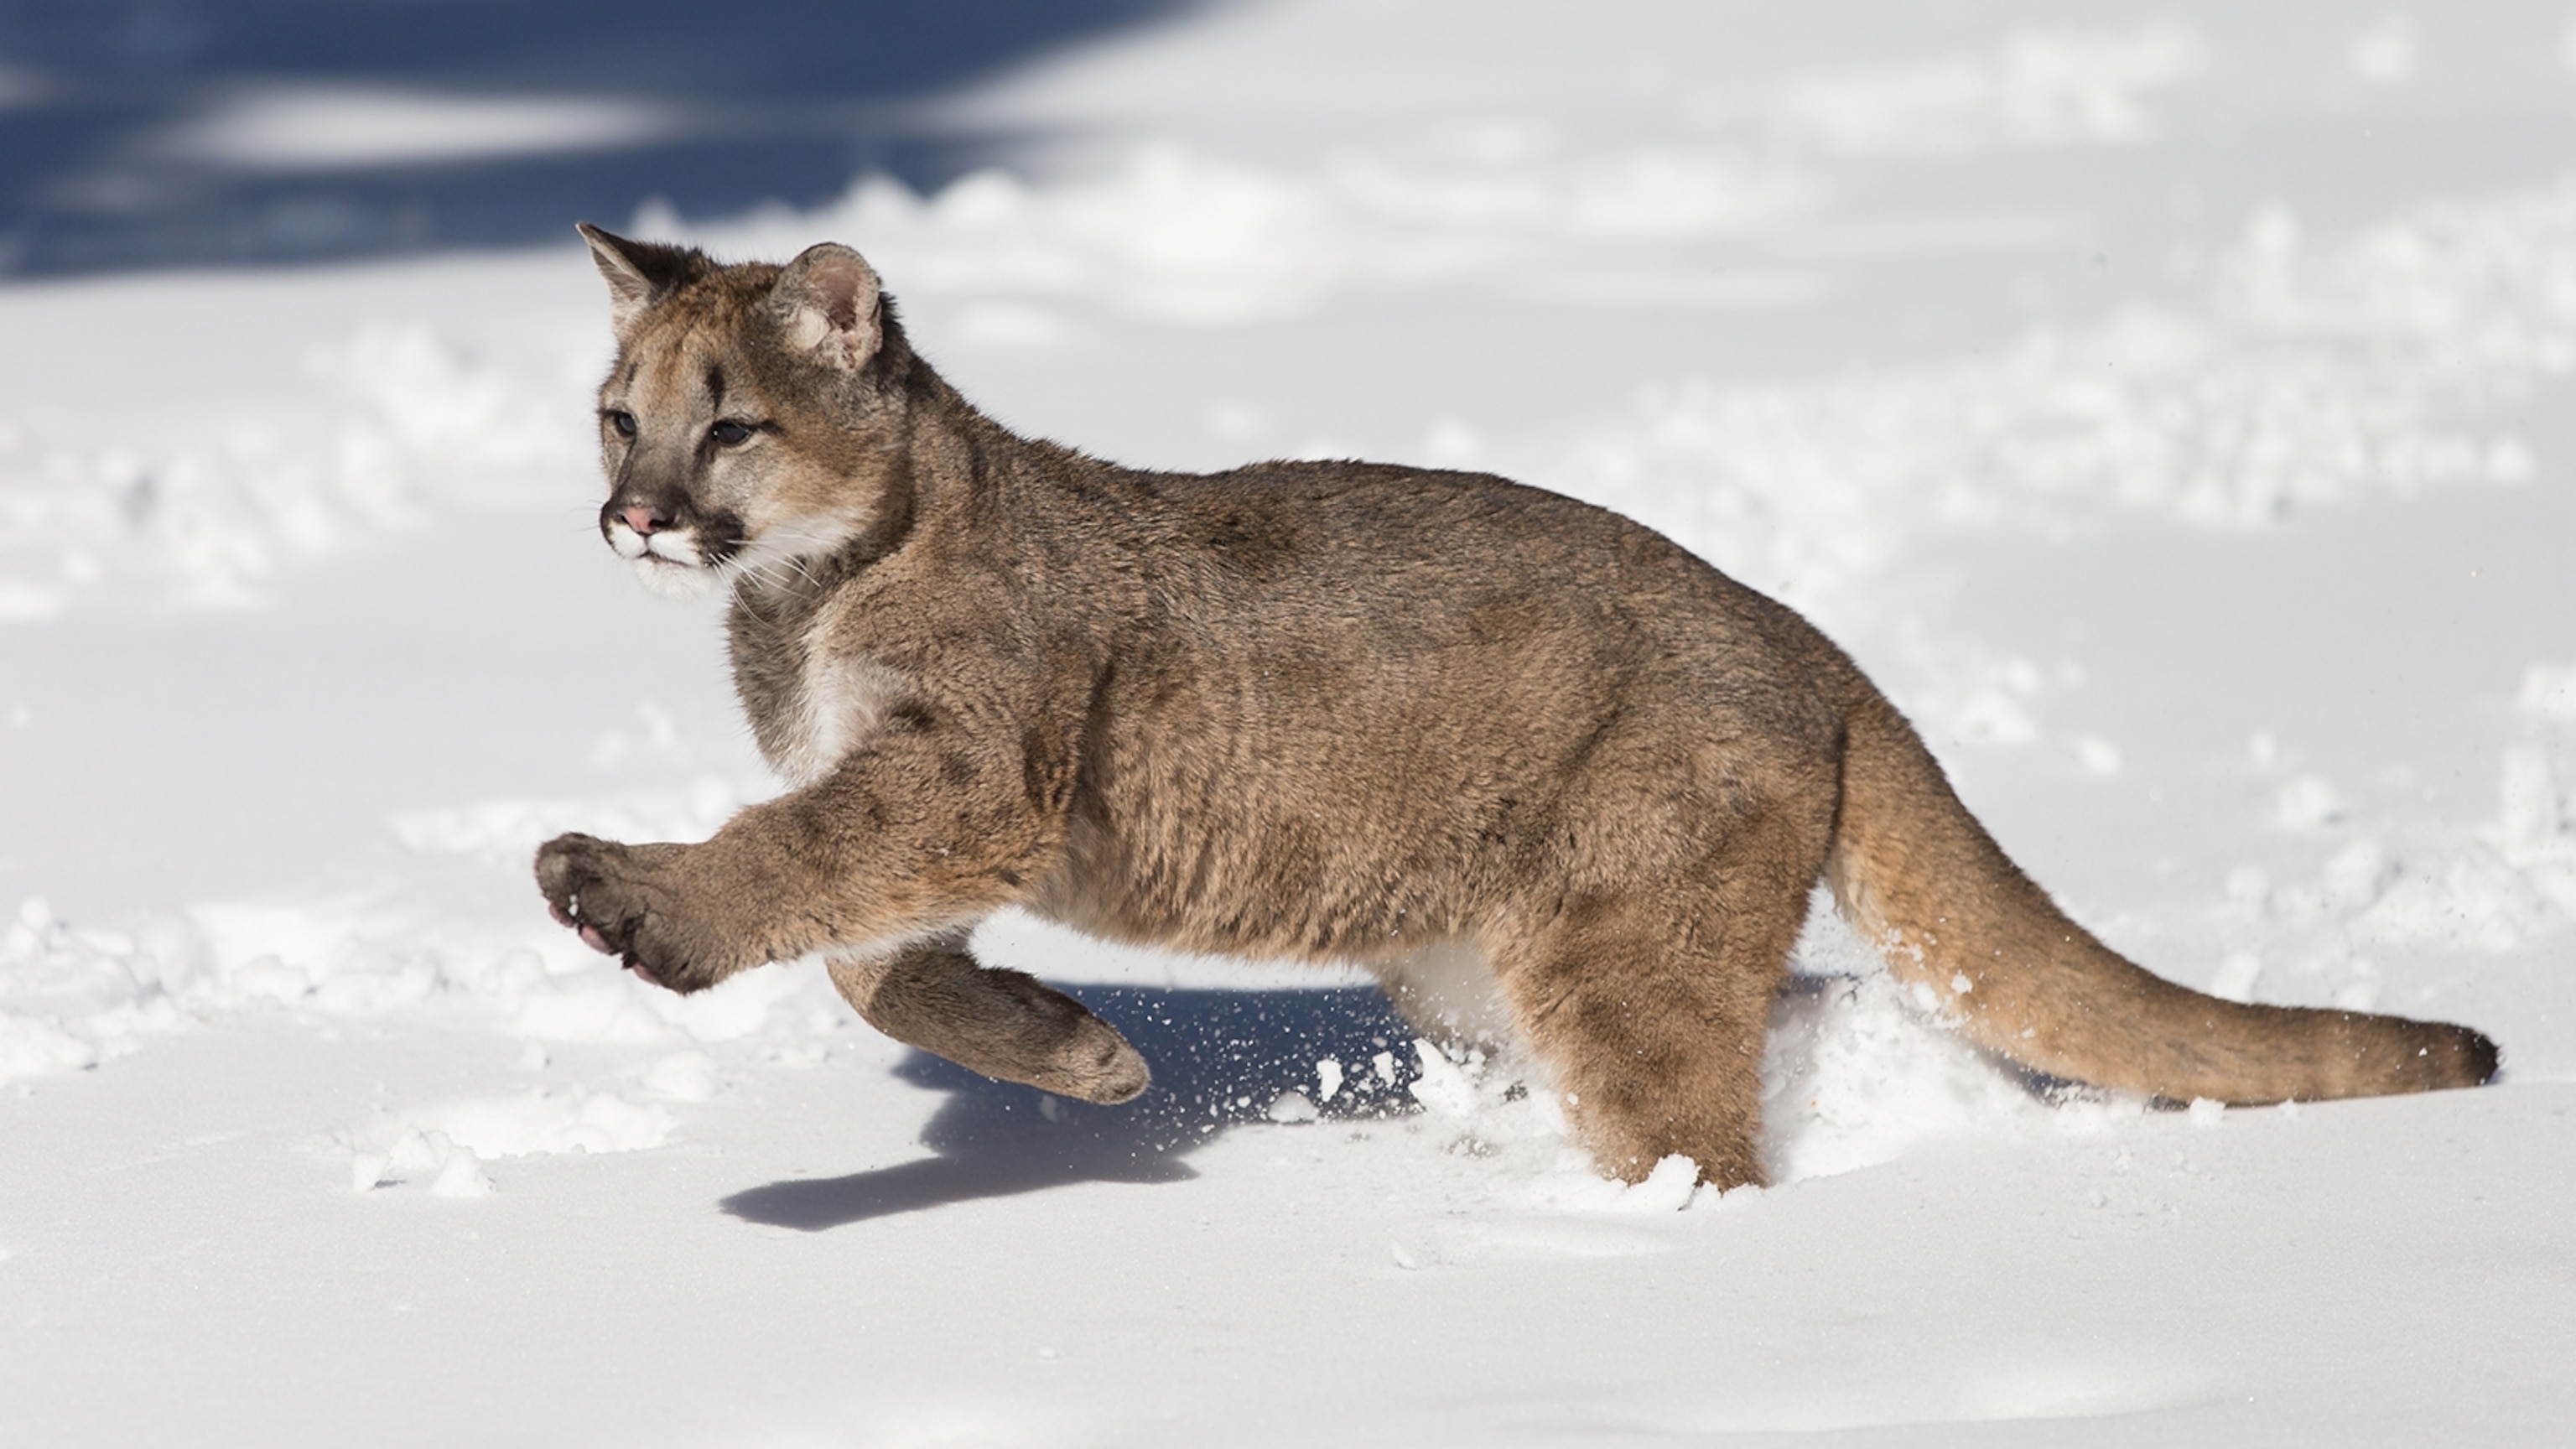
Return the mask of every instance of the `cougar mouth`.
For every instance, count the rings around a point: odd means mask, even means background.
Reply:
[[[671,597],[689,598],[703,596],[715,587],[727,549],[709,548],[698,525],[674,526],[643,534],[619,519],[611,519],[603,530],[613,551],[633,564],[639,578],[651,591]]]

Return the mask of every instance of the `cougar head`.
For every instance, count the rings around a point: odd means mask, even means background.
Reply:
[[[579,227],[609,288],[618,355],[599,391],[599,434],[609,495],[598,516],[602,535],[654,591],[680,597],[702,596],[721,583],[781,586],[888,521],[901,507],[895,488],[910,358],[874,270],[853,250],[830,242],[809,248],[788,265],[718,265],[698,250],[622,239],[584,223]]]

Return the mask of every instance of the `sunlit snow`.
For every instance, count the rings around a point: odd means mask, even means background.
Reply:
[[[940,105],[1026,145],[926,195],[873,173],[818,210],[592,218],[743,258],[837,238],[868,253],[947,377],[1009,424],[1142,465],[1348,454],[1497,470],[1626,511],[1818,619],[1908,708],[2004,845],[2094,929],[2164,974],[2230,998],[2468,1020],[2504,1042],[2507,1077],[2479,1093],[2268,1110],[2172,1109],[2015,1074],[1948,1035],[1819,904],[1762,1067],[1772,1187],[1714,1194],[1678,1159],[1631,1187],[1600,1178],[1569,1140],[1555,1086],[1518,1052],[1415,1039],[1359,975],[1112,949],[1007,913],[978,933],[982,955],[1067,985],[1138,1042],[1158,1085],[1127,1109],[1002,1087],[874,1036],[809,962],[769,967],[687,1001],[638,983],[546,920],[527,855],[557,831],[688,841],[775,790],[732,710],[714,613],[645,597],[596,537],[589,391],[607,355],[605,302],[580,247],[260,273],[117,276],[0,288],[0,1295],[13,1325],[0,1409],[7,1443],[1670,1444],[1765,1433],[1852,1442],[2545,1442],[2563,1432],[2576,1322],[2576,977],[2576,409],[2576,70],[2563,6],[2230,8],[1750,10],[1268,0],[1215,7],[1055,57]],[[239,98],[165,140],[171,154],[271,170],[613,147],[657,124],[631,105],[284,89]]]

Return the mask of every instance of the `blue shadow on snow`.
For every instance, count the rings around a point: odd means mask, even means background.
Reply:
[[[1328,1058],[1341,1064],[1346,1085],[1318,1108],[1323,1121],[1379,1118],[1415,1110],[1408,1087],[1417,1074],[1410,1031],[1375,987],[1264,991],[1067,987],[1128,1037],[1153,1068],[1153,1085],[1133,1102],[1107,1108],[1053,1097],[1028,1087],[997,1082],[928,1054],[913,1052],[896,1070],[906,1080],[950,1094],[923,1129],[922,1141],[936,1156],[836,1178],[787,1180],[752,1188],[721,1200],[722,1210],[745,1221],[813,1232],[880,1217],[1082,1182],[1167,1182],[1193,1176],[1183,1157],[1227,1125],[1263,1119],[1280,1095],[1295,1088],[1313,1102],[1320,1096],[1316,1063]],[[1392,1080],[1372,1065],[1379,1053],[1388,1054]]]

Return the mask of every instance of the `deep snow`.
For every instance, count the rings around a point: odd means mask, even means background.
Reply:
[[[985,956],[1069,983],[1147,1051],[1158,1086],[1129,1109],[1092,1109],[990,1084],[874,1037],[810,968],[770,967],[686,1002],[635,983],[545,921],[524,862],[553,831],[690,839],[772,788],[733,717],[712,614],[645,598],[592,533],[587,393],[607,348],[597,283],[577,248],[297,273],[142,276],[0,290],[0,1068],[2,1435],[12,1442],[1036,1443],[1646,1443],[1774,1434],[1931,1442],[2546,1442],[2565,1431],[2576,1323],[2575,1106],[2576,640],[2568,379],[2576,372],[2576,22],[2554,7],[2144,9],[1606,6],[1575,30],[1547,6],[1318,3],[1241,5],[1071,54],[949,103],[959,120],[1035,134],[1027,163],[921,196],[872,178],[823,211],[689,219],[648,203],[634,225],[748,256],[834,236],[868,251],[948,377],[1009,422],[1147,465],[1347,453],[1492,468],[1625,509],[1824,622],[1924,724],[1974,809],[2075,912],[2159,971],[2230,996],[2455,1017],[2504,1041],[2507,1080],[2480,1093],[2245,1112],[2035,1093],[1929,1026],[1837,927],[1811,930],[1765,1066],[1776,1187],[1716,1197],[1671,1174],[1625,1190],[1591,1175],[1513,1061],[1453,1061],[1413,1039],[1354,976],[1119,952],[1007,917],[982,932]]]

